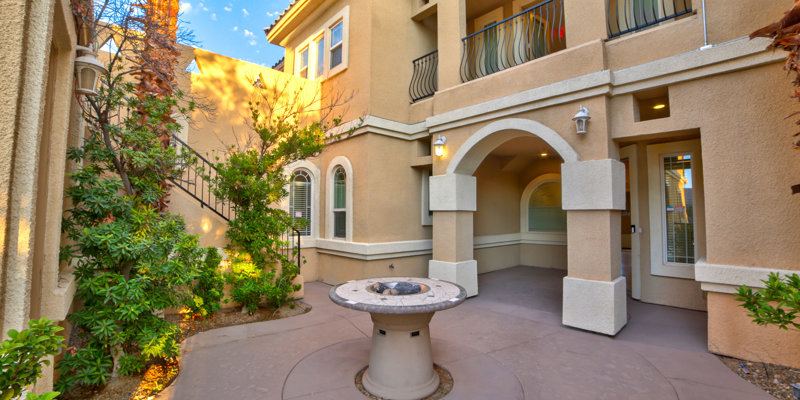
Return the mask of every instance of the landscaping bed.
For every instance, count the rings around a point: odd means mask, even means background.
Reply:
[[[794,400],[792,383],[800,383],[800,370],[784,366],[760,362],[750,361],[719,355],[719,359],[734,372],[744,379],[759,387],[777,399],[786,400]]]
[[[62,395],[59,399],[72,400],[84,399],[97,400],[149,400],[162,391],[176,378],[180,368],[180,363],[178,359],[170,360],[157,360],[150,363],[142,374],[110,378],[106,385],[98,389],[90,389],[84,388]],[[196,319],[186,319],[180,314],[172,314],[164,316],[166,320],[175,324],[182,330],[181,341],[195,334],[214,329],[257,322],[286,318],[306,313],[311,309],[311,305],[298,301],[291,304],[286,304],[279,308],[260,308],[251,315],[246,313],[241,313],[239,309],[223,310],[208,318]],[[70,347],[79,344],[79,340],[74,334],[71,339]]]

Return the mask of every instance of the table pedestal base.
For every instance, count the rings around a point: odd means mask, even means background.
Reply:
[[[439,385],[439,377],[433,369],[429,328],[429,323],[434,313],[412,314],[383,314],[371,313],[373,329],[369,366],[363,377],[364,388],[375,396],[396,400],[410,400],[423,398],[435,392]]]

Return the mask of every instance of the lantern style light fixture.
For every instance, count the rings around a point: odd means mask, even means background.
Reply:
[[[82,94],[92,96],[97,94],[96,89],[100,75],[109,72],[96,58],[96,54],[91,48],[82,46],[76,46],[80,56],[76,58],[74,62],[77,82],[76,92]]]
[[[571,120],[575,121],[577,132],[579,134],[586,134],[587,132],[586,127],[587,123],[591,117],[590,117],[588,108],[584,107],[581,105],[578,112]]]
[[[435,142],[434,143],[434,154],[438,157],[442,157],[444,154],[444,149],[446,142],[446,137],[439,135]]]

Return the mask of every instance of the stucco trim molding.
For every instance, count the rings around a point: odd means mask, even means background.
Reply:
[[[338,135],[344,135],[352,130],[353,131],[345,136],[340,137],[340,141],[356,136],[368,133],[374,133],[398,139],[410,141],[416,140],[429,136],[425,121],[412,124],[408,124],[379,117],[372,115],[368,115],[359,119],[349,121],[329,130],[326,134],[328,138],[332,138]]]
[[[473,244],[474,249],[498,247],[524,244],[545,245],[558,245],[567,246],[567,236],[566,232],[523,232],[516,233],[478,236],[474,237]]]
[[[604,159],[579,162],[565,163],[561,165],[562,175],[562,209],[567,210],[625,210],[625,168],[623,163],[612,159]]]
[[[625,325],[627,321],[625,278],[621,276],[610,282],[590,280],[571,277],[565,277],[563,281],[563,304],[562,323],[568,326],[609,335],[616,335]]]
[[[376,260],[394,258],[408,257],[432,254],[432,240],[429,239],[421,240],[369,243],[355,242],[345,242],[340,240],[324,239],[317,239],[314,244],[318,253],[338,256],[362,260]]]
[[[781,275],[798,274],[800,271],[754,267],[728,265],[712,264],[707,263],[706,258],[702,258],[695,263],[695,280],[701,283],[702,290],[706,291],[722,293],[736,293],[736,288],[742,285],[746,285],[753,288],[764,288],[765,286],[762,280],[767,280],[770,273],[774,272]]]

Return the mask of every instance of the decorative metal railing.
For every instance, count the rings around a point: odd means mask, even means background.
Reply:
[[[189,153],[192,157],[197,158],[195,162],[186,164],[182,170],[181,175],[171,180],[175,185],[200,203],[201,208],[207,208],[227,221],[234,217],[235,212],[230,202],[226,202],[217,198],[214,194],[210,187],[209,180],[213,180],[217,175],[217,170],[213,164],[183,141],[177,137],[173,135],[172,140],[173,145],[179,153]]]
[[[563,4],[563,0],[548,0],[499,22],[484,28],[462,39],[463,47],[461,66],[461,79],[465,82],[497,72],[532,60],[565,49],[566,45]]]
[[[609,37],[611,38],[642,29],[692,12],[692,7],[691,0],[607,0]]]
[[[435,50],[412,61],[413,67],[413,73],[409,89],[409,93],[413,102],[432,96],[438,88],[438,50]]]
[[[180,176],[170,180],[174,185],[199,202],[202,208],[207,208],[218,215],[226,221],[235,218],[235,210],[230,203],[218,199],[214,194],[209,185],[209,180],[213,180],[217,175],[217,168],[204,157],[179,138],[173,135],[172,140],[173,145],[179,153],[187,153],[197,161],[185,165]],[[282,249],[282,255],[288,260],[295,260],[298,269],[301,265],[301,232],[293,227],[291,227],[281,235],[280,240],[286,244]]]

